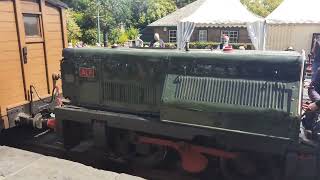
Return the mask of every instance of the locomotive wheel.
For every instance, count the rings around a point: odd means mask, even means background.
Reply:
[[[241,180],[277,180],[277,176],[279,176],[274,172],[278,171],[273,167],[273,163],[268,159],[246,154],[241,154],[238,158],[234,159],[226,159],[220,158],[220,167],[222,174],[226,180],[236,180],[234,179]]]

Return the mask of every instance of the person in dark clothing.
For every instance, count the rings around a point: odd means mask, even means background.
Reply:
[[[308,95],[312,103],[310,104],[305,104],[303,108],[305,109],[305,114],[302,119],[302,123],[304,127],[308,130],[312,130],[315,123],[315,120],[318,113],[315,112],[310,109],[314,109],[313,105],[310,105],[320,100],[320,69],[318,69],[318,70],[315,74],[315,80],[311,81],[308,88]]]
[[[311,53],[314,59],[313,63],[312,64],[312,79],[314,82],[315,78],[317,69],[320,67],[320,35],[319,36],[318,34],[314,40],[313,49],[312,47]]]
[[[154,34],[154,38],[150,43],[150,47],[157,48],[165,48],[165,44],[163,40],[161,39],[160,38],[159,34],[157,33]]]
[[[314,102],[319,101],[320,99],[320,69],[319,67],[315,73],[314,72],[315,76],[314,81],[313,79],[309,85],[308,90],[308,95],[311,101]]]
[[[319,110],[320,106],[320,69],[319,67],[315,73],[314,72],[315,77],[310,84],[308,88],[308,95],[312,103],[303,108],[306,110],[304,117],[303,119],[302,117],[302,124],[305,129],[308,130],[312,131],[315,135],[316,134],[320,132],[320,124],[318,120],[319,113],[317,111]]]

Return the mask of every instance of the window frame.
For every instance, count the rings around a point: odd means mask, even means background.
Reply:
[[[240,35],[239,30],[221,30],[221,42],[223,42],[223,35],[227,35],[229,38],[229,43],[239,43],[239,37]],[[236,33],[237,35],[235,39],[234,35],[232,36],[231,37],[231,33]]]
[[[198,41],[201,42],[208,42],[208,30],[204,29],[200,29],[198,33]],[[206,36],[205,40],[204,38],[203,40],[203,33],[201,32],[205,32]]]
[[[172,29],[168,31],[168,37],[169,43],[176,43],[177,41],[177,30],[173,29]],[[175,36],[172,37],[171,34],[171,32],[175,32]],[[176,40],[173,41],[170,39],[174,38]]]
[[[33,43],[40,42],[44,42],[43,37],[43,32],[42,21],[42,17],[40,12],[23,12],[22,14],[22,18],[23,22],[24,30],[25,39],[26,43]],[[39,35],[32,36],[28,36],[26,33],[26,28],[24,18],[25,17],[28,16],[37,17],[38,21],[38,25]]]

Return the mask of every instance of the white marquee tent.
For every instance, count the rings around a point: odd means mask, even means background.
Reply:
[[[291,46],[295,49],[299,51],[303,49],[310,53],[312,38],[313,33],[320,33],[320,16],[319,12],[320,6],[320,0],[283,0],[285,1],[266,18],[266,30],[267,34],[266,41],[265,45],[267,50],[283,50]]]
[[[238,26],[243,27],[247,27],[249,36],[250,36],[252,42],[256,49],[263,49],[264,46],[262,37],[264,37],[265,24],[263,19],[255,15],[249,11],[241,4],[240,0],[203,0],[204,2],[189,16],[183,19],[178,23],[177,32],[177,44],[179,49],[183,49],[185,47],[185,43],[190,40],[192,33],[196,27],[222,27],[220,26],[229,27],[233,27]]]

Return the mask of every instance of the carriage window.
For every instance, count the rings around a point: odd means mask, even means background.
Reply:
[[[24,19],[25,33],[27,37],[41,37],[40,23],[40,19],[39,15],[28,14],[24,14],[23,19]]]

